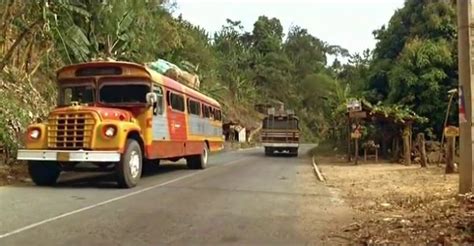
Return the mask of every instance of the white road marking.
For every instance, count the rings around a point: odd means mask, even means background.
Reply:
[[[209,168],[202,171],[194,172],[190,174],[186,175],[161,183],[139,190],[104,201],[72,211],[34,223],[18,229],[5,233],[0,235],[0,239],[2,239],[31,229],[60,219],[66,217],[86,211],[95,208],[123,199],[154,189],[160,187],[173,183],[205,172],[213,168]],[[250,158],[244,158],[228,162],[219,166],[225,166],[246,160]]]

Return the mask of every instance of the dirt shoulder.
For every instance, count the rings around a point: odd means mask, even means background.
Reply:
[[[9,185],[22,182],[32,182],[29,178],[28,172],[27,169],[26,164],[0,164],[0,186]]]
[[[458,181],[458,175],[444,175],[443,169],[436,167],[431,167],[423,169],[418,166],[407,166],[389,163],[363,164],[355,166],[351,163],[346,163],[343,157],[317,157],[318,166],[327,180],[327,185],[339,189],[344,199],[356,212],[355,223],[347,226],[337,235],[353,240],[353,243],[370,244],[381,244],[392,243],[406,245],[421,244],[448,245],[453,244],[474,245],[474,197],[457,197]]]

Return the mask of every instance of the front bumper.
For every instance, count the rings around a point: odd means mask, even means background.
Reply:
[[[295,148],[299,147],[299,144],[297,143],[263,143],[261,144],[265,147],[281,147],[283,148],[288,147]]]
[[[32,150],[22,149],[18,150],[18,154],[17,159],[20,160],[45,161],[50,161],[73,162],[116,162],[120,161],[121,154],[116,151],[92,151],[76,150],[72,151],[60,150]]]

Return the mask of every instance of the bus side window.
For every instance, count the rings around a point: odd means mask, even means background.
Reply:
[[[153,90],[153,91],[157,96],[157,101],[153,106],[153,115],[159,115],[163,114],[163,92],[161,87],[155,87]]]
[[[211,118],[211,110],[210,106],[206,106],[205,109],[206,107],[206,118]]]
[[[201,114],[201,112],[200,107],[201,109],[200,103],[191,99],[188,99],[188,114],[190,114],[198,116],[202,115]]]
[[[167,107],[170,107],[171,109],[170,96],[170,91],[167,91],[166,93],[166,97]]]
[[[206,105],[202,104],[202,117],[204,118],[208,118],[209,113],[208,108]]]
[[[210,107],[209,106],[210,111],[209,118],[212,120],[214,120],[215,116],[214,114],[215,112],[214,108]]]
[[[184,96],[180,95],[176,93],[169,93],[169,104],[173,110],[175,110],[179,112],[185,112],[185,101]]]

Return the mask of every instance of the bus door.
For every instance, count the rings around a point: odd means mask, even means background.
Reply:
[[[157,95],[158,100],[157,101],[153,107],[153,118],[152,122],[153,136],[153,141],[159,141],[168,140],[170,139],[167,118],[166,119],[167,114],[166,110],[164,110],[163,90],[162,88],[157,86],[153,88],[153,92]]]

